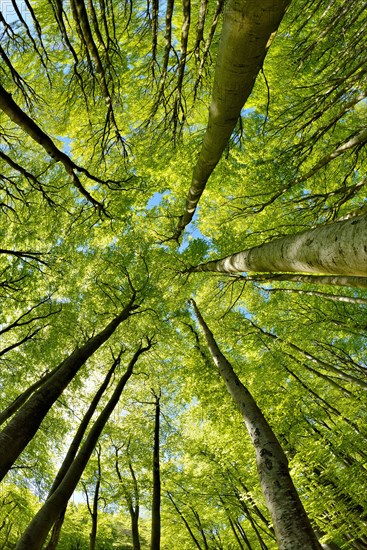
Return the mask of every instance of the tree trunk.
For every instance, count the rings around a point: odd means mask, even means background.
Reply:
[[[122,487],[127,504],[130,516],[131,522],[131,526],[133,546],[133,550],[140,550],[141,548],[140,542],[139,525],[140,504],[139,503],[140,500],[139,495],[139,489],[137,479],[131,462],[129,459],[129,469],[132,477],[133,483],[133,496],[130,494],[128,489],[124,483],[119,467],[118,462],[118,451],[116,448],[116,455],[115,466],[119,481]]]
[[[199,157],[193,172],[192,181],[187,197],[185,210],[179,222],[174,236],[177,240],[185,227],[192,219],[197,205],[211,174],[218,163],[239,118],[241,111],[253,88],[257,76],[260,70],[273,37],[283,17],[290,0],[264,0],[260,3],[256,0],[230,0],[226,7],[217,58],[212,96],[207,127]]]
[[[139,511],[137,514],[135,510],[130,512],[131,522],[132,532],[133,550],[140,550],[141,548],[140,542],[139,527]]]
[[[131,461],[129,461],[129,469],[132,477],[134,489],[134,506],[132,502],[131,504],[130,511],[132,532],[133,548],[135,550],[140,550],[141,548],[140,542],[139,525],[140,503],[138,482],[132,465]]]
[[[126,371],[119,381],[110,399],[98,417],[85,440],[79,452],[62,480],[57,488],[46,501],[28,526],[17,546],[15,550],[40,550],[44,542],[51,527],[56,520],[60,512],[65,507],[76,487],[101,434],[109,418],[118,402],[126,383],[132,374],[133,368],[139,357],[143,353],[151,347],[152,343],[149,339],[146,347],[139,346],[130,362]]]
[[[363,277],[320,275],[290,274],[291,273],[285,274],[262,274],[249,276],[234,275],[230,273],[226,274],[234,278],[239,281],[247,282],[280,282],[284,281],[300,283],[313,285],[344,286],[352,288],[358,288],[367,289],[367,277]]]
[[[367,276],[367,248],[366,244],[367,226],[367,214],[360,217],[325,225],[281,238],[265,244],[245,250],[215,261],[211,261],[188,269],[188,272],[208,271],[232,273],[237,272],[292,272],[319,273],[340,275]]]
[[[61,532],[65,517],[67,507],[65,506],[61,512],[59,514],[56,520],[53,525],[51,536],[45,548],[45,550],[56,550],[57,548]]]
[[[70,157],[60,150],[46,133],[37,125],[35,121],[26,114],[15,102],[11,94],[6,91],[0,83],[0,109],[5,112],[7,116],[35,141],[44,148],[47,153],[57,162],[61,162],[72,179],[73,183],[88,201],[103,212],[104,208],[103,204],[94,199],[80,181],[74,170],[87,172],[80,167],[74,164]]]
[[[76,349],[61,363],[52,376],[31,396],[3,430],[0,434],[0,482],[26,446],[36,433],[42,421],[51,407],[87,360],[102,344],[106,342],[120,324],[129,317],[130,313],[134,308],[134,294],[126,307],[99,333],[80,348]]]
[[[98,523],[98,505],[100,489],[101,479],[101,452],[100,447],[97,451],[98,471],[98,475],[94,493],[93,500],[93,507],[91,511],[92,525],[90,536],[90,550],[95,550],[96,548],[97,535]]]
[[[286,288],[266,288],[264,292],[272,293],[277,292],[290,293],[319,297],[323,299],[340,303],[347,303],[356,304],[367,305],[367,299],[333,294],[329,294],[324,292],[314,291],[307,291],[298,289]]]
[[[156,395],[155,408],[154,442],[153,453],[153,484],[152,507],[151,545],[151,550],[160,550],[161,525],[160,511],[161,501],[161,492],[160,469],[160,397]]]
[[[321,547],[314,533],[289,473],[287,459],[284,452],[275,435],[249,391],[245,387],[234,372],[232,367],[221,352],[194,301],[192,301],[195,313],[205,336],[212,357],[225,383],[228,390],[239,409],[242,415],[256,451],[256,460],[258,472],[263,493],[272,518],[277,541],[280,550],[321,550]]]
[[[117,475],[123,491],[129,512],[131,521],[131,526],[133,546],[133,550],[140,550],[141,548],[140,542],[139,525],[140,503],[140,499],[138,481],[130,458],[128,464],[133,484],[132,494],[124,482],[120,471],[118,459],[118,449],[116,446],[115,451],[116,456],[115,463],[115,467]]]
[[[53,370],[47,373],[33,384],[30,386],[22,393],[15,398],[9,406],[0,413],[0,426],[7,420],[27,401],[29,397],[49,379],[53,376],[56,371],[60,366],[60,365]]]
[[[51,487],[47,498],[49,498],[59,485],[73,461],[84,436],[89,423],[93,415],[102,396],[107,388],[110,381],[117,367],[120,363],[122,352],[120,352],[110,368],[102,384],[96,393],[87,411],[84,416],[70,445],[67,453]],[[47,545],[45,550],[56,550],[66,511],[66,506],[60,513],[53,527],[51,537]]]

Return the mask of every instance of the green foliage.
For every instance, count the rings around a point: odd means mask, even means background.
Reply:
[[[123,347],[122,363],[98,407],[101,411],[139,342],[152,336],[156,344],[140,359],[100,440],[102,469],[97,546],[100,550],[132,549],[129,504],[135,490],[130,465],[137,476],[142,548],[148,548],[150,522],[154,412],[152,391],[161,395],[162,548],[192,549],[194,544],[190,529],[202,548],[230,549],[242,546],[277,548],[258,480],[251,443],[205,347],[188,302],[194,295],[219,345],[259,405],[287,453],[293,478],[313,524],[318,526],[324,538],[348,550],[367,546],[365,461],[366,457],[366,305],[349,299],[367,299],[362,289],[291,282],[235,279],[213,274],[184,274],[187,267],[345,216],[366,212],[366,17],[359,2],[293,0],[270,50],[226,153],[213,173],[194,220],[179,245],[170,239],[184,204],[206,124],[220,31],[222,2],[208,2],[202,37],[199,31],[201,1],[193,2],[186,46],[182,34],[183,22],[189,23],[180,1],[174,4],[169,38],[165,13],[170,2],[160,3],[156,33],[153,2],[91,1],[86,8],[102,70],[73,13],[73,2],[64,1],[62,15],[56,10],[60,3],[37,0],[24,21],[1,27],[2,49],[1,80],[15,102],[73,163],[83,189],[104,207],[96,209],[63,165],[4,111],[0,115],[0,303],[0,410],[105,326],[128,302],[134,288],[138,307],[103,347],[92,356],[57,401],[3,483],[0,494],[0,547],[13,548],[49,489],[76,430],[112,362]],[[90,517],[85,504],[70,504],[57,548],[61,550],[83,550],[89,547]],[[96,464],[93,458],[82,477],[92,493]],[[118,448],[123,484],[118,478],[114,465]],[[96,11],[98,24],[93,23],[92,5]]]
[[[21,488],[14,484],[4,483],[1,488],[0,493],[0,543],[2,548],[13,548],[29,522],[32,518],[37,508],[37,499],[31,491],[25,488]]]
[[[58,546],[59,550],[89,550],[89,537],[88,512],[84,504],[70,504],[66,516]],[[127,518],[123,515],[119,514],[112,515],[108,513],[101,511],[99,515],[98,546],[99,550],[130,550],[128,522]]]

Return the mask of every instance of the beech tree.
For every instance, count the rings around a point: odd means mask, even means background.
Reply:
[[[133,488],[129,490],[128,484],[124,481],[119,464],[119,451],[118,447],[115,447],[115,455],[116,453],[115,464],[116,471],[118,478],[120,487],[122,488],[123,495],[127,503],[128,508],[131,520],[131,529],[132,541],[134,550],[140,550],[141,546],[140,541],[139,525],[140,501],[139,486],[132,462],[130,456],[128,466],[133,484]]]
[[[82,347],[76,350],[55,369],[53,376],[44,382],[41,387],[30,397],[2,431],[0,435],[0,441],[4,442],[0,469],[2,479],[26,445],[32,439],[44,417],[52,405],[85,362],[109,337],[116,329],[129,315],[134,308],[135,295],[130,301],[120,314],[109,323],[105,329],[91,339]]]
[[[195,302],[191,300],[192,305],[199,323],[203,331],[212,357],[224,381],[229,392],[239,408],[256,451],[256,461],[261,485],[273,522],[279,549],[302,548],[321,548],[312,529],[289,474],[287,459],[275,435],[252,396],[236,375],[232,367],[220,350],[212,333],[205,322]]]
[[[148,339],[148,344],[144,347],[140,345],[129,363],[125,372],[119,380],[112,395],[95,422],[90,431],[84,443],[59,484],[51,494],[42,507],[37,513],[22,536],[17,546],[19,548],[41,548],[47,536],[48,532],[58,517],[60,512],[66,505],[73,492],[98,441],[98,439],[109,417],[117,404],[125,385],[132,374],[136,362],[141,354],[148,350],[153,343]],[[96,533],[92,533],[92,546],[95,542]]]
[[[0,478],[0,546],[7,548],[88,548],[92,515],[95,521],[97,507],[83,501],[83,485],[95,467],[102,495],[107,495],[93,528],[92,545],[110,550],[118,545],[172,549],[315,547],[359,550],[367,547],[365,466],[366,458],[366,206],[367,22],[364,4],[357,0],[227,1],[184,0],[116,2],[112,0],[18,1],[3,3],[0,19],[1,94],[0,103]],[[280,518],[286,499],[269,501],[263,494],[251,442],[243,434],[243,422],[221,379],[188,306],[190,298],[197,303],[227,362],[236,374],[239,390],[251,396],[272,430],[271,440],[296,504],[286,515],[293,527],[292,542],[285,542]],[[100,466],[88,459],[100,449]],[[269,455],[257,455],[261,470]]]
[[[297,234],[289,236],[240,252],[219,260],[209,262],[190,268],[187,272],[200,271],[245,272],[282,272],[319,273],[354,276],[365,276],[367,272],[367,253],[365,243],[365,238],[367,226],[367,217],[363,216],[332,224],[326,225]]]
[[[185,212],[181,217],[175,233],[175,238],[179,238],[182,231],[193,218],[196,207],[211,174],[218,163],[239,118],[241,110],[252,90],[256,78],[262,66],[267,51],[290,0],[264,2],[260,10],[256,2],[250,1],[243,2],[233,1],[228,2],[225,10],[220,42],[217,55],[215,76],[207,126],[198,160],[194,168],[192,182],[187,196]]]
[[[153,456],[153,475],[152,508],[152,522],[151,545],[151,550],[155,550],[160,548],[161,530],[161,491],[160,468],[160,417],[161,413],[160,410],[160,396],[155,395],[155,412],[154,433]]]

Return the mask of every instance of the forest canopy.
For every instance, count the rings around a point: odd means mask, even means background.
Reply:
[[[131,549],[268,550],[362,550],[367,548],[366,413],[367,205],[366,199],[367,87],[367,12],[365,2],[332,0],[2,0],[0,18],[0,496],[0,548],[22,550]]]

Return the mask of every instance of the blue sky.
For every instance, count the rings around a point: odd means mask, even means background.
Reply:
[[[6,22],[9,23],[19,20],[13,8],[11,0],[0,0],[0,6],[1,12]],[[29,13],[27,9],[26,5],[24,1],[18,1],[17,4],[20,12],[25,20],[29,17]]]

